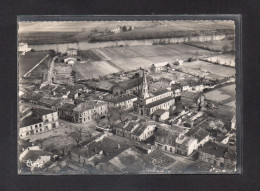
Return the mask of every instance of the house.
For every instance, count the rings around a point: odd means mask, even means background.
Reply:
[[[167,62],[160,62],[162,63],[158,63],[152,64],[151,69],[150,67],[151,72],[159,72],[167,70],[166,69],[167,64],[170,64]]]
[[[72,48],[68,48],[66,52],[67,52],[67,55],[72,56],[73,55],[77,55],[77,49]]]
[[[123,107],[121,108],[129,109],[133,107],[133,102],[137,100],[137,97],[133,95],[122,95],[114,97],[107,99],[106,98],[106,102],[107,102],[109,107],[114,108]]]
[[[26,155],[27,155],[30,150],[41,150],[39,146],[33,146],[29,147],[27,149],[23,150],[24,151],[20,154],[19,158],[20,163]]]
[[[175,125],[171,126],[167,126],[165,127],[159,126],[154,134],[155,140],[155,147],[156,147],[161,150],[172,153],[176,153],[176,139],[180,136],[185,134],[188,130],[188,128],[182,127],[180,126]]]
[[[127,122],[124,124],[121,123],[116,126],[115,129],[115,133],[116,135],[139,141],[142,141],[147,139],[152,136],[155,130],[156,125],[155,124],[143,122],[139,120],[135,120],[137,121],[131,121]]]
[[[78,60],[76,59],[78,58],[72,57],[68,57],[64,59],[64,63],[69,64],[67,65],[72,65],[76,64]]]
[[[19,136],[21,139],[25,139],[26,138],[30,135],[38,134],[43,132],[51,130],[54,128],[60,127],[59,126],[59,121],[58,112],[53,110],[42,109],[38,108],[34,108],[32,111],[32,115],[29,116],[24,118],[23,119],[20,123]]]
[[[138,77],[140,78],[135,78],[130,80],[119,83],[112,86],[112,92],[114,95],[131,94],[135,93],[139,93],[139,92],[141,85],[142,81],[142,77]]]
[[[192,87],[190,87],[190,83],[185,81],[183,81],[182,83],[181,81],[182,91],[188,91],[192,90]]]
[[[180,96],[182,91],[182,87],[180,83],[175,83],[177,84],[172,84],[171,86],[171,90],[172,90],[175,97],[176,97]]]
[[[166,89],[171,90],[171,85],[168,85],[170,84],[164,81],[159,81],[157,82],[156,82],[149,84],[149,91],[153,92],[156,91],[163,89]]]
[[[195,128],[191,128],[185,135],[191,137],[192,137],[198,140],[197,147],[201,147],[202,146],[207,142],[209,141],[209,132],[203,129],[204,128],[197,127],[193,127]]]
[[[190,89],[190,91],[196,92],[200,92],[204,90],[204,85],[202,83],[198,82],[192,82],[194,81],[190,82],[191,91]]]
[[[229,140],[230,137],[226,135],[219,135],[221,136],[217,136],[215,140],[217,142],[224,144],[228,144]]]
[[[38,104],[38,101],[42,98],[42,94],[34,92],[32,92],[29,94],[30,93],[24,94],[21,98],[21,99],[27,102],[34,104]]]
[[[59,114],[59,117],[62,119],[66,119],[64,120],[72,121],[73,123],[74,119],[74,116],[73,109],[77,107],[76,105],[69,103],[64,103],[64,104],[60,106],[58,110]]]
[[[106,102],[98,100],[91,100],[89,101],[88,101],[81,103],[74,108],[73,109],[73,121],[81,123],[86,123],[97,117],[99,117],[106,116],[108,112],[108,107]]]
[[[233,147],[228,145],[209,141],[209,142],[204,145],[199,151],[199,160],[209,163],[216,166],[217,167],[219,167],[227,169],[231,169],[235,167],[236,163],[236,153]]]
[[[205,98],[203,94],[202,93],[198,93],[187,91],[181,93],[181,101],[183,105],[188,106],[191,108],[196,109],[203,107],[205,102],[204,103],[204,98]]]
[[[188,156],[193,153],[193,151],[197,150],[198,148],[198,139],[191,137],[189,137],[185,135],[183,135],[179,136],[176,140],[176,153],[181,155]]]
[[[119,154],[130,147],[126,144],[122,143],[109,138],[110,137],[102,137],[100,138],[92,141],[81,147],[74,148],[71,152],[71,159],[76,162],[81,166],[89,166],[98,170],[103,171],[108,171],[110,167],[108,163],[108,161],[115,157]]]
[[[26,43],[19,43],[18,48],[18,53],[19,51],[22,55],[26,55],[24,54],[32,49],[30,48],[28,48],[28,44]]]
[[[169,118],[169,111],[161,109],[157,109],[152,115],[152,119],[156,121],[163,121]]]

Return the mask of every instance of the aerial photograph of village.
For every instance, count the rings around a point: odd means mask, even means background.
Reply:
[[[18,20],[18,40],[17,44],[18,64],[18,122],[17,126],[18,174],[28,175],[107,174],[177,174],[236,173],[237,169],[236,97],[235,40],[235,23],[230,20],[167,20],[133,21],[42,21],[25,22]]]

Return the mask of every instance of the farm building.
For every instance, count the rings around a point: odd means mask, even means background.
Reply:
[[[167,62],[161,62],[163,63],[158,63],[152,64],[151,69],[150,68],[151,72],[158,72],[165,71],[167,67],[167,64],[170,64]]]
[[[18,50],[22,55],[25,55],[25,53],[30,51],[31,49],[32,48],[28,48],[28,44],[26,43],[19,43]]]
[[[68,48],[66,52],[68,53],[66,54],[70,56],[73,55],[77,55],[77,49],[72,48]]]

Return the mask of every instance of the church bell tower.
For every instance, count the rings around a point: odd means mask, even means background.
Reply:
[[[143,79],[141,93],[141,97],[144,98],[150,97],[149,96],[148,89],[148,85],[146,77],[145,70],[143,69],[142,68],[143,72]]]

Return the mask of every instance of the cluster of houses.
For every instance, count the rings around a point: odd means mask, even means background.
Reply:
[[[42,88],[38,91],[22,95],[22,100],[28,102],[49,108],[49,109],[32,108],[30,111],[23,115],[20,121],[19,138],[25,139],[33,135],[49,131],[55,128],[59,127],[59,119],[63,119],[71,122],[80,123],[87,123],[96,118],[106,117],[110,108],[117,108],[130,110],[140,118],[136,120],[127,120],[117,124],[112,128],[115,135],[127,138],[132,141],[141,142],[148,140],[150,137],[154,137],[154,143],[155,147],[165,152],[175,154],[182,155],[186,157],[192,155],[195,151],[199,150],[199,160],[215,165],[221,168],[229,168],[234,167],[236,159],[235,152],[232,146],[226,144],[230,141],[227,136],[220,137],[212,139],[209,132],[198,125],[194,126],[194,122],[202,116],[201,108],[206,104],[202,92],[205,87],[203,84],[194,82],[190,83],[185,82],[179,83],[163,78],[156,82],[151,83],[152,80],[147,76],[144,69],[142,75],[132,79],[114,84],[106,88],[99,87],[98,91],[93,92],[108,92],[109,96],[98,95],[95,99],[86,99],[81,96],[90,91],[86,86],[77,84],[73,86],[49,85]],[[104,136],[75,149],[71,153],[71,160],[83,166],[90,166],[97,169],[106,169],[113,170],[115,166],[110,162],[118,155],[130,147]],[[76,49],[68,49],[66,58],[63,61],[69,65],[72,65],[78,61]],[[152,72],[158,72],[169,69],[169,63],[154,64],[151,68]],[[172,113],[181,108],[181,112],[173,118],[170,118]],[[184,122],[191,121],[190,125],[184,125],[183,120],[187,115],[190,118]],[[235,116],[232,120],[232,129],[235,130]],[[170,125],[158,125],[167,121]],[[43,157],[46,162],[49,158]],[[43,160],[40,157],[36,160]]]

